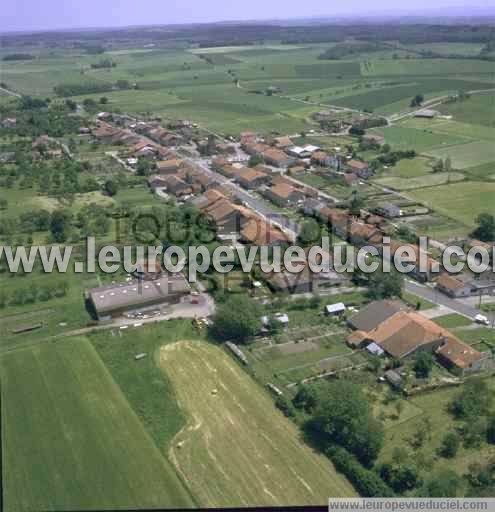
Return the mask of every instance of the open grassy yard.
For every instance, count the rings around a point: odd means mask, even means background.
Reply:
[[[402,159],[394,166],[390,168],[380,176],[385,177],[410,178],[419,178],[432,172],[431,160],[423,157],[417,157],[410,159]]]
[[[447,432],[454,431],[459,424],[448,411],[448,405],[459,392],[461,388],[447,388],[416,396],[407,400],[399,417],[387,423],[384,447],[380,455],[380,461],[390,461],[395,448],[405,448],[409,450],[412,457],[423,470],[425,475],[433,475],[436,471],[448,469],[454,471],[460,476],[464,475],[468,470],[470,464],[477,463],[486,463],[492,459],[495,454],[495,447],[484,442],[481,447],[467,448],[461,446],[455,458],[449,459],[442,457],[438,454],[443,438]],[[424,425],[425,421],[429,421],[430,425],[425,442],[420,448],[413,449],[411,445],[413,439],[416,434]],[[489,386],[493,389],[493,379],[488,379]]]
[[[163,346],[160,353],[162,369],[171,380],[176,390],[178,401],[188,420],[187,426],[176,436],[170,456],[201,506],[294,505],[325,504],[329,496],[353,496],[355,492],[347,481],[335,472],[328,459],[315,453],[299,439],[300,434],[295,426],[274,408],[273,401],[222,348],[200,341],[183,341]],[[201,375],[200,382],[193,375]]]
[[[15,512],[34,510],[145,508],[162,507],[191,507],[193,502],[171,465],[162,455],[106,369],[94,348],[84,338],[73,338],[7,355],[0,359],[2,378],[2,418],[4,510]]]
[[[495,204],[493,200],[495,196],[495,183],[467,182],[463,182],[422,189],[408,192],[408,195],[417,200],[422,202],[443,214],[461,223],[470,228],[475,225],[475,218],[481,213],[495,213]]]
[[[472,321],[470,319],[458,314],[452,313],[454,314],[450,314],[434,318],[435,323],[447,329],[450,329],[460,327],[472,325]]]

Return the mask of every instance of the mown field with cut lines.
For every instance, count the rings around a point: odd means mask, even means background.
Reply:
[[[298,428],[274,408],[273,401],[222,348],[200,341],[183,341],[165,345],[160,352],[161,368],[171,380],[176,390],[178,401],[187,418],[187,426],[177,435],[171,448],[171,457],[201,506],[252,506],[325,504],[330,496],[352,496],[356,493],[345,478],[336,473],[329,460],[301,443]],[[199,382],[193,375],[201,376]]]

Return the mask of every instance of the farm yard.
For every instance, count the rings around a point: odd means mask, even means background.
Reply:
[[[275,408],[267,392],[261,391],[240,366],[219,347],[197,341],[183,341],[165,345],[160,352],[161,368],[173,383],[180,406],[187,418],[187,426],[176,435],[169,455],[201,506],[232,506],[290,504],[321,504],[326,502],[329,496],[351,496],[355,494],[349,483],[333,469],[329,461],[300,442],[297,428]],[[201,375],[201,386],[190,375]]]

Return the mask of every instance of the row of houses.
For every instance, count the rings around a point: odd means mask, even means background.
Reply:
[[[269,168],[260,164],[252,168],[232,164],[223,157],[218,157],[213,159],[211,165],[212,169],[240,184],[244,188],[248,190],[256,190],[280,207],[287,207],[301,203],[307,197],[312,197],[317,196],[318,192],[314,189],[290,180],[279,174],[275,173]]]
[[[440,363],[456,373],[462,374],[483,370],[491,364],[491,354],[479,352],[459,339],[449,331],[418,313],[410,310],[400,301],[385,300],[371,303],[349,319],[348,322],[353,331],[348,337],[347,342],[353,349],[371,346],[380,348],[374,353],[383,353],[392,358],[399,360],[403,360],[423,352],[428,352],[436,355]]]
[[[203,193],[217,183],[212,181],[204,174],[198,171],[189,165],[180,160],[172,160],[157,163],[157,173],[148,178],[148,184],[152,190],[163,189],[177,198],[182,198],[189,195]],[[162,163],[166,165],[167,172],[160,172]],[[173,173],[169,170],[173,168]]]
[[[418,245],[407,243],[391,238],[394,229],[386,224],[381,216],[369,215],[363,219],[350,214],[348,210],[337,208],[331,208],[327,206],[313,208],[313,215],[322,222],[326,224],[336,236],[357,247],[372,246],[376,248],[380,256],[393,260],[397,251],[406,249],[410,251],[414,260],[410,262],[414,267],[410,274],[416,279],[422,282],[427,282],[438,276],[441,270],[440,264],[431,257],[430,253],[422,250]],[[423,260],[425,265],[419,265]]]
[[[204,213],[205,216],[216,226],[218,238],[236,238],[239,242],[261,246],[266,245],[270,246],[287,244],[291,241],[284,233],[252,211],[234,202],[229,192],[219,184],[213,186],[200,196],[191,200],[191,203]]]
[[[309,144],[302,146],[294,145],[289,136],[279,137],[275,139],[275,146],[270,146],[259,140],[254,132],[244,132],[241,136],[241,147],[248,154],[252,156],[260,156],[266,164],[278,168],[298,168],[305,169],[311,164],[318,167],[332,168],[347,173],[355,175],[356,179],[365,179],[374,173],[368,163],[356,159],[348,158],[342,158],[340,155],[323,151],[320,147]]]

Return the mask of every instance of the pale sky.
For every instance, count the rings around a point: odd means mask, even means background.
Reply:
[[[347,0],[343,1],[327,0],[250,0],[246,2],[237,2],[232,0],[74,0],[2,0],[0,20],[0,31],[37,30],[90,27],[109,27],[134,25],[171,24],[233,20],[287,19],[298,17],[365,15],[377,13],[434,14],[447,14],[451,6],[455,15],[472,14],[473,6],[495,10],[495,0],[424,0],[411,0],[403,3],[396,0]]]

